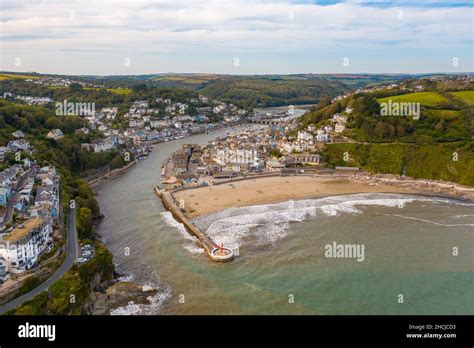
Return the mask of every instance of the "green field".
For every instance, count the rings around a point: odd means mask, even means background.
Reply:
[[[39,76],[30,75],[18,74],[13,74],[1,73],[0,76],[0,80],[15,79],[39,79]]]
[[[402,102],[415,103],[419,103],[424,106],[432,107],[436,107],[438,103],[443,102],[447,102],[446,98],[440,94],[436,92],[419,92],[415,93],[412,93],[395,96],[387,97],[378,99],[378,103],[384,102],[388,102],[390,99],[393,102]]]
[[[453,92],[450,94],[461,100],[465,103],[471,106],[474,105],[474,90],[469,90],[471,91],[465,91]]]
[[[107,88],[107,91],[117,94],[122,95],[128,95],[131,93],[131,89],[127,88]],[[82,89],[87,90],[99,90],[103,88],[85,87]]]
[[[131,89],[127,88],[107,88],[107,91],[117,94],[122,95],[128,95],[131,93]],[[65,89],[69,87],[57,86],[48,86],[48,88],[53,89]],[[82,89],[87,90],[99,90],[103,88],[101,88],[85,87]]]
[[[108,88],[107,90],[113,93],[121,95],[129,95],[131,93],[131,89],[127,88]]]
[[[448,119],[452,118],[456,118],[462,115],[460,110],[440,110],[428,109],[422,111],[422,115],[426,116],[435,117],[437,116]]]
[[[196,85],[205,83],[212,80],[217,80],[222,77],[219,75],[206,75],[193,74],[189,75],[176,75],[162,76],[153,78],[153,80],[157,82],[168,83],[175,83],[187,85]]]

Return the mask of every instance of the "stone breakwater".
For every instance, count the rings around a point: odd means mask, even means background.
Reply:
[[[175,201],[171,193],[171,192],[161,190],[155,185],[155,192],[162,200],[164,207],[170,211],[176,219],[182,223],[190,233],[192,235],[196,238],[199,243],[205,250],[208,256],[212,261],[219,262],[227,262],[234,259],[234,251],[231,249],[215,243],[210,237],[200,230],[187,218],[185,216]]]

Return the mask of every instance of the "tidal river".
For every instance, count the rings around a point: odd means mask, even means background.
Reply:
[[[153,191],[153,186],[161,181],[161,164],[173,152],[184,143],[204,144],[216,136],[204,134],[156,145],[150,156],[119,177],[105,182],[95,189],[104,218],[97,229],[113,254],[117,269],[127,279],[160,289],[150,305],[130,305],[115,310],[112,314],[474,314],[474,205],[452,200],[388,194],[368,194],[332,197],[232,209],[198,218],[195,222],[217,240],[239,248],[240,256],[230,263],[216,264],[209,261],[184,230],[163,207]],[[357,246],[357,255],[340,254],[329,257],[328,251],[339,245]]]

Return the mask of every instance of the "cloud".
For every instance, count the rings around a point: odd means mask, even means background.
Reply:
[[[317,51],[346,50],[348,56],[358,54],[364,50],[398,49],[408,54],[415,49],[438,49],[467,52],[473,47],[472,6],[463,2],[427,1],[417,7],[408,1],[300,1],[296,2],[244,0],[222,1],[217,0],[199,1],[194,0],[182,1],[141,0],[133,1],[117,0],[35,1],[2,0],[1,26],[2,66],[9,66],[2,62],[12,56],[34,55],[46,61],[57,52],[70,53],[71,64],[82,64],[74,58],[73,52],[101,52],[102,57],[124,54],[162,54],[167,61],[186,52],[190,58],[211,52],[233,56],[237,54],[250,55],[254,53],[285,54],[289,51],[299,54],[310,54]]]

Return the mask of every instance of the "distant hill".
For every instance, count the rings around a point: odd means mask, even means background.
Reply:
[[[318,102],[323,95],[335,96],[348,91],[349,87],[342,83],[335,81],[329,81],[322,79],[306,79],[286,78],[239,77],[229,78],[210,81],[198,91],[205,95],[246,108],[265,107],[296,104],[313,104]]]
[[[400,80],[415,79],[422,75],[392,74],[298,74],[284,75],[280,74],[266,75],[236,75],[193,73],[164,73],[162,74],[125,75],[98,76],[90,75],[54,75],[60,77],[66,77],[78,81],[82,81],[113,90],[119,88],[130,88],[137,85],[143,84],[149,87],[184,88],[197,91],[201,94],[246,108],[265,107],[302,104],[314,104],[319,102],[323,96],[333,97],[348,91],[375,85],[399,82]],[[24,78],[29,77],[38,78],[42,76],[52,76],[35,73],[20,73],[0,72],[0,79]]]
[[[246,108],[266,107],[296,104],[315,104],[325,95],[332,97],[339,95],[349,90],[382,83],[395,82],[411,76],[407,75],[333,74],[253,75],[240,76],[230,75],[198,74],[166,74],[151,78],[154,85],[170,87],[189,88],[197,90],[201,94]]]

